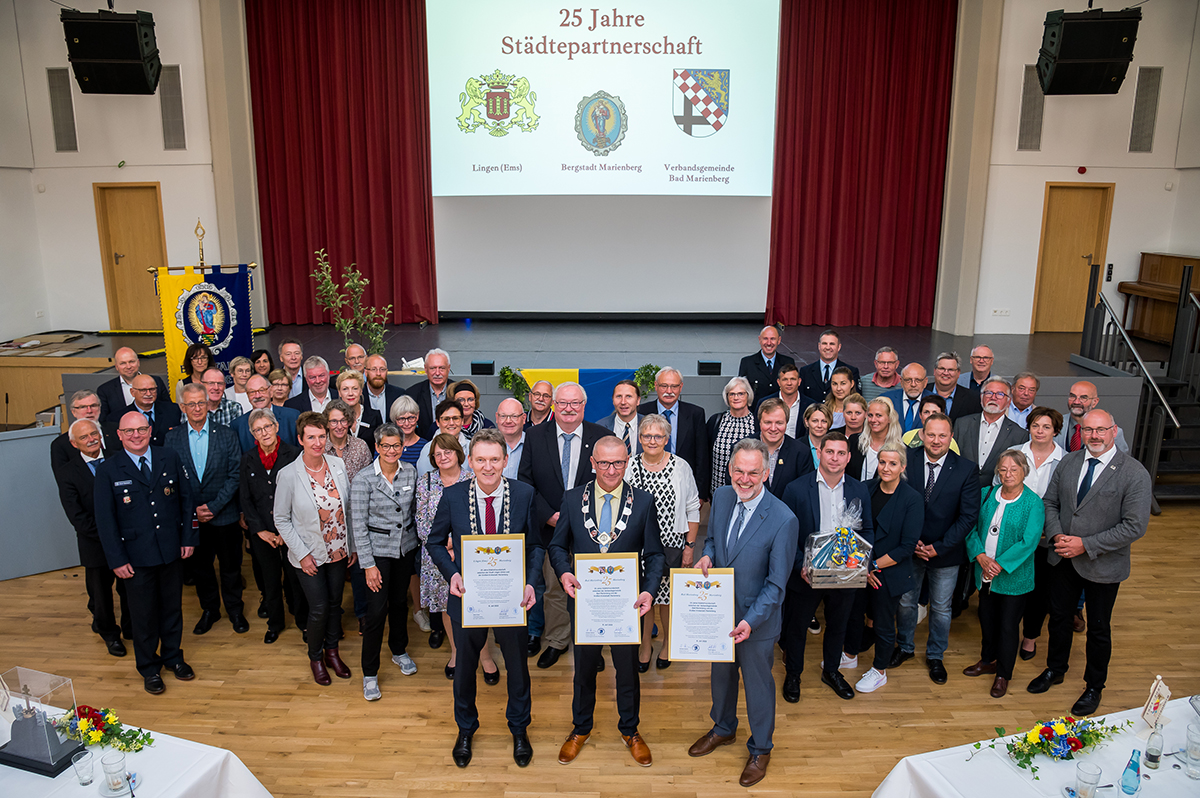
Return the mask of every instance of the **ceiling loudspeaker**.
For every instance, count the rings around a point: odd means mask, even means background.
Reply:
[[[153,95],[158,85],[161,67],[152,14],[148,12],[118,13],[103,10],[93,13],[63,9],[60,16],[64,28],[69,60],[82,94],[100,94]]]
[[[1098,10],[1070,13],[1061,10],[1048,12],[1044,24],[1044,34],[1037,62],[1037,76],[1044,95],[1115,94],[1119,91],[1131,62],[1139,23],[1142,17],[1140,7],[1113,12]]]

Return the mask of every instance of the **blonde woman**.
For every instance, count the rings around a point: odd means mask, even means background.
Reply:
[[[849,436],[850,460],[846,472],[855,478],[865,482],[874,478],[878,463],[878,454],[884,446],[892,444],[899,446],[903,445],[902,425],[890,399],[881,397],[867,403],[866,409],[865,428],[861,433]]]

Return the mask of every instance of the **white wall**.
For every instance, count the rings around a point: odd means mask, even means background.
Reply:
[[[36,318],[36,311],[45,311],[48,306],[48,296],[41,266],[41,258],[38,246],[38,225],[34,209],[30,171],[26,169],[0,168],[0,287],[0,342],[50,328],[45,325],[46,318]]]
[[[1173,253],[1200,257],[1200,168],[1179,170],[1179,177],[1174,190],[1177,195],[1175,212],[1169,249]]]
[[[1182,172],[1175,168],[1185,90],[1197,14],[1198,0],[1160,0],[1144,6],[1133,61],[1119,95],[1105,96],[1046,96],[1040,152],[1016,151],[1024,66],[1035,62],[1047,11],[1063,7],[1060,0],[1009,0],[1005,3],[993,141],[976,318],[976,333],[1026,333],[1030,330],[1045,186],[1048,181],[1113,182],[1116,186],[1106,261],[1114,265],[1114,279],[1104,290],[1120,306],[1114,283],[1136,278],[1141,251],[1167,250],[1200,220],[1200,191],[1189,193],[1179,188]],[[1152,153],[1128,153],[1129,130],[1139,65],[1164,67]],[[995,308],[1010,309],[1009,317],[993,317]],[[1087,167],[1086,175],[1076,173],[1079,166]],[[1168,181],[1178,188],[1166,191]]]

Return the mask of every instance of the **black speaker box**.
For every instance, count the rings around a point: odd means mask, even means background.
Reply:
[[[1037,73],[1043,93],[1047,95],[1117,94],[1132,60],[1138,26],[1142,17],[1140,7],[1113,12],[1098,10],[1070,13],[1061,10],[1048,12],[1044,24],[1044,34],[1037,62]]]
[[[125,94],[152,95],[156,91],[161,70],[161,64],[155,38],[153,17],[150,12],[118,13],[100,10],[94,14],[64,9],[60,16],[64,29],[69,59],[77,82],[83,94]]]

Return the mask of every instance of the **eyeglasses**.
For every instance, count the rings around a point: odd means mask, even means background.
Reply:
[[[129,434],[141,435],[150,433],[150,426],[138,426],[140,427],[126,428],[117,431]]]
[[[264,435],[272,431],[277,428],[277,425],[271,424],[269,425],[262,425],[252,429],[251,433],[257,436]]]
[[[675,383],[669,384],[663,383],[659,383],[656,387],[663,390],[672,391],[679,391],[682,387],[682,383]]]
[[[539,392],[532,392],[528,395],[534,399],[544,400],[551,399],[552,395],[547,393]]]
[[[617,469],[623,469],[627,466],[628,458],[616,461],[595,461],[596,468],[599,470],[605,471]]]
[[[216,381],[209,381],[201,380],[202,384],[209,387],[220,386],[224,388],[225,384],[224,380]]]
[[[330,419],[328,423],[331,427],[336,426],[346,426],[350,424],[350,421],[346,419]]]
[[[577,400],[573,401],[560,401],[555,404],[561,409],[579,409],[585,406],[586,402],[583,400]]]
[[[98,409],[102,406],[98,403],[91,403],[87,404],[77,404],[72,406],[73,410],[79,411],[86,410],[93,410]]]
[[[524,417],[525,413],[519,413],[517,414],[498,414],[497,419],[504,421],[517,421]]]
[[[1006,391],[984,391],[980,394],[985,397],[1003,398],[1007,398],[1009,395]]]
[[[995,357],[991,356],[979,356],[973,355],[969,358],[974,361],[993,361]]]
[[[456,422],[461,423],[464,417],[460,415],[451,415],[447,414],[439,417],[438,420],[440,422],[447,423]]]
[[[401,415],[394,420],[398,423],[403,423],[414,422],[418,420],[418,416],[409,414],[407,415]]]
[[[181,403],[181,406],[186,409],[194,409],[203,408],[207,407],[207,402],[190,402],[186,403]]]
[[[901,382],[908,384],[918,384],[926,382],[926,378],[923,377],[919,378],[914,377],[906,378],[901,377]]]
[[[729,397],[740,397],[744,398],[744,397],[748,396],[747,392],[743,391],[730,391],[728,394]]]
[[[152,386],[153,387],[137,389],[139,388],[133,388],[130,390],[143,394],[156,393],[157,389],[156,387]]]
[[[1099,434],[1104,432],[1113,428],[1114,425],[1103,427],[1081,427],[1081,432],[1085,435]]]
[[[935,370],[936,372],[947,373],[952,373],[957,371],[960,369],[957,367],[936,367]]]
[[[660,434],[645,433],[640,436],[642,440],[650,442],[661,442],[667,440],[668,436]]]
[[[403,444],[390,444],[380,443],[375,447],[381,452],[385,451],[389,452],[394,451],[399,451],[404,448]]]

